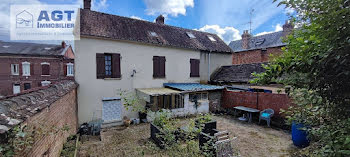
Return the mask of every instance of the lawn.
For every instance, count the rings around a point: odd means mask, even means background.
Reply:
[[[83,137],[80,147],[79,156],[84,157],[111,156],[131,156],[135,157],[140,156],[186,156],[186,153],[189,157],[187,150],[192,148],[185,147],[187,145],[180,145],[178,149],[163,150],[159,149],[150,139],[150,125],[146,123],[138,125],[134,125],[127,128],[123,127],[115,127],[104,130],[101,133],[101,141],[95,137]],[[212,116],[217,122],[217,126],[218,130],[228,130],[230,133],[230,137],[232,139],[232,146],[236,155],[245,157],[254,156],[266,157],[277,156],[289,156],[290,152],[295,148],[293,148],[290,134],[285,131],[276,129],[269,128],[264,125],[260,126],[256,124],[249,124],[245,122],[241,122],[230,116],[224,115],[220,116]],[[190,119],[180,119],[180,124],[186,124]],[[198,143],[194,143],[194,147],[198,145]]]

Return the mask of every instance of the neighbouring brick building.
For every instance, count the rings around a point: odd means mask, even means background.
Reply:
[[[38,88],[27,93],[22,93],[6,98],[0,99],[0,144],[6,144],[9,139],[8,135],[9,131],[16,126],[18,126],[26,132],[26,137],[36,137],[32,140],[28,139],[28,141],[32,141],[31,147],[25,146],[28,149],[16,150],[16,156],[44,157],[42,156],[54,157],[59,156],[63,146],[63,144],[66,140],[68,136],[76,134],[78,126],[77,107],[77,93],[76,89],[79,85],[75,82],[70,80],[64,80],[53,84]],[[31,130],[35,130],[33,136],[29,133]]]
[[[31,43],[9,42],[4,42],[0,41],[0,97],[19,93],[25,90],[50,84],[62,80],[74,80],[74,54],[71,46],[68,45],[64,42],[60,45],[39,44]]]
[[[282,52],[281,48],[285,46],[286,44],[282,42],[282,38],[289,34],[293,30],[293,25],[287,21],[283,26],[283,31],[276,32],[258,36],[253,36],[246,30],[243,32],[241,40],[232,41],[229,45],[234,52],[232,55],[232,64],[236,65],[238,64],[242,64],[259,63],[268,62],[270,54],[277,55],[281,54]]]

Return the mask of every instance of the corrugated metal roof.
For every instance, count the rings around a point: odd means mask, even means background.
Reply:
[[[144,88],[142,89],[135,89],[138,90],[140,92],[141,92],[148,95],[153,96],[163,95],[178,94],[182,92],[168,88]]]
[[[209,85],[205,84],[193,83],[163,83],[164,87],[168,87],[170,88],[179,90],[184,91],[202,91],[215,90],[224,89],[224,87],[222,86]]]

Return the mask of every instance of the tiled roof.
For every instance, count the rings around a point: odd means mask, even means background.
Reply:
[[[224,52],[231,53],[232,51],[229,46],[216,35],[214,34],[187,29],[156,23],[124,17],[92,11],[87,9],[80,9],[80,36],[88,36],[104,38],[118,40],[124,40],[143,43],[156,45],[161,46],[166,46],[199,50],[217,52]],[[187,32],[191,32],[196,38],[190,38],[187,34]],[[208,35],[212,36],[216,41],[211,41],[208,37]],[[152,36],[150,32],[155,32],[157,35],[157,37]]]
[[[225,88],[221,86],[218,86],[210,85],[195,83],[163,83],[164,87],[166,87],[183,91],[202,91],[215,90],[219,90]]]
[[[251,74],[254,72],[260,73],[265,71],[265,69],[260,65],[264,63],[253,63],[251,64],[244,64],[227,66],[223,66],[219,68],[217,72],[212,75],[211,80],[213,82],[235,82],[246,83],[250,80],[254,78],[253,77]]]
[[[0,100],[0,134],[4,133],[13,127],[17,125],[48,107],[53,103],[69,92],[77,87],[77,82],[66,80],[68,81],[62,81],[58,83],[47,86],[47,88],[37,90],[32,92]]]
[[[63,56],[64,54],[65,48],[61,48],[63,47],[61,45],[43,44],[32,43],[12,42],[4,42],[0,41],[0,55],[8,54],[17,55],[30,55],[57,56]],[[66,48],[69,47],[68,45]]]
[[[243,49],[242,46],[242,40],[231,41],[229,45],[230,48],[235,52],[245,51],[258,49],[274,47],[278,47],[285,46],[286,44],[282,42],[283,32],[284,31],[278,31],[280,32],[276,32],[258,36],[251,37],[250,40],[249,45],[249,49]]]

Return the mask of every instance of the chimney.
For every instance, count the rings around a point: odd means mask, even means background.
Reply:
[[[62,48],[66,48],[66,44],[65,41],[62,41],[61,44]]]
[[[159,15],[156,19],[156,23],[160,24],[164,24],[164,20],[165,20],[163,16],[161,15]]]
[[[84,9],[90,10],[91,8],[91,0],[84,0]]]
[[[242,48],[245,49],[249,49],[249,44],[251,36],[248,31],[249,30],[244,30],[243,34],[242,35]]]
[[[283,36],[286,36],[291,33],[294,27],[287,19],[285,23],[282,27],[283,27]]]

